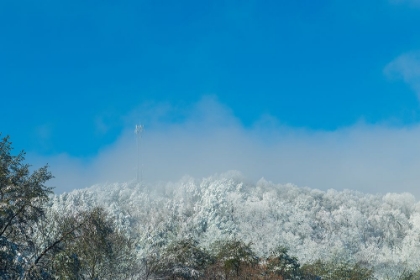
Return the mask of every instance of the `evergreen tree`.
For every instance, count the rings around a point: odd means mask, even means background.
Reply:
[[[94,208],[93,210],[81,213],[77,219],[67,218],[66,222],[72,231],[72,237],[64,240],[64,249],[54,257],[53,267],[58,277],[65,279],[128,279],[133,276],[134,258],[132,251],[133,244],[123,234],[116,231],[113,222],[102,208]]]
[[[225,279],[228,279],[230,274],[235,277],[240,277],[244,269],[251,267],[258,264],[258,259],[255,253],[252,251],[250,242],[247,244],[240,240],[234,239],[230,240],[223,240],[215,242],[212,247],[215,254],[216,262],[223,268],[225,275]]]
[[[267,270],[271,273],[275,275],[279,275],[285,279],[300,279],[300,265],[297,258],[293,257],[288,254],[288,249],[284,247],[280,246],[273,251],[272,256],[269,257],[267,261]]]
[[[4,279],[14,279],[27,278],[34,273],[35,267],[33,261],[35,250],[35,240],[33,240],[33,231],[37,222],[44,217],[44,210],[43,205],[48,199],[48,195],[52,192],[50,187],[45,186],[45,182],[52,178],[47,166],[45,166],[31,173],[29,169],[30,165],[23,163],[25,154],[23,151],[16,155],[12,155],[12,146],[9,137],[4,137],[0,142],[0,276]]]
[[[210,255],[206,251],[199,247],[198,242],[191,238],[185,239],[173,242],[164,250],[160,261],[161,265],[161,274],[171,278],[192,279],[199,279],[205,268],[210,262]]]

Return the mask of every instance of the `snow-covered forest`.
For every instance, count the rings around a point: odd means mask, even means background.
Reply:
[[[186,177],[178,182],[163,184],[156,186],[141,186],[135,182],[98,185],[52,197],[48,210],[52,213],[68,213],[91,209],[97,206],[103,206],[112,216],[117,226],[137,242],[136,252],[139,259],[144,258],[154,250],[186,237],[192,237],[207,249],[214,241],[235,238],[252,243],[252,247],[259,257],[267,257],[277,246],[284,246],[303,263],[310,263],[320,260],[370,264],[373,268],[378,279],[396,279],[408,270],[415,271],[419,269],[420,259],[420,205],[413,196],[407,193],[401,194],[371,195],[348,190],[342,191],[329,190],[325,192],[316,189],[302,188],[290,184],[284,185],[276,184],[262,179],[255,184],[248,182],[237,171],[198,180]]]
[[[420,279],[420,203],[410,194],[371,195],[352,191],[319,190],[273,183],[262,179],[255,183],[249,181],[238,172],[233,171],[200,179],[185,177],[181,181],[147,185],[136,182],[105,184],[56,195],[44,184],[53,177],[46,166],[32,172],[24,161],[24,152],[14,156],[7,136],[0,141],[0,279],[261,279],[337,280],[342,279],[388,279],[411,280]]]

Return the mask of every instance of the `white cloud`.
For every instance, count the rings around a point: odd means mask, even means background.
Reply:
[[[175,124],[164,121],[164,115],[171,115],[175,109],[165,106],[166,110],[156,110],[162,114],[147,125],[141,143],[141,160],[144,180],[148,184],[158,181],[177,180],[186,174],[199,178],[232,170],[239,170],[248,178],[255,181],[262,177],[277,183],[290,183],[325,190],[330,188],[341,189],[352,189],[371,193],[400,192],[410,192],[420,197],[420,125],[400,128],[383,125],[373,125],[360,124],[330,132],[317,132],[283,127],[270,117],[266,117],[250,128],[243,127],[229,109],[218,103],[215,99],[207,98],[183,112],[183,118]],[[94,183],[133,180],[136,176],[136,143],[133,131],[137,119],[132,119],[132,122],[117,141],[112,145],[103,149],[95,158],[83,161],[62,155],[50,158],[38,158],[36,162],[49,162],[56,179],[52,182],[59,192],[88,186]],[[152,107],[148,110],[150,118],[155,118]],[[144,121],[146,115],[141,115]]]
[[[410,85],[420,98],[420,51],[416,52],[410,52],[402,55],[398,57],[387,65],[384,70],[385,73],[388,77],[393,78],[403,79],[406,83]]]

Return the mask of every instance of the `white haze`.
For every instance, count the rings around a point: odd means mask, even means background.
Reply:
[[[135,179],[137,154],[134,125],[140,118],[146,124],[141,143],[141,160],[144,182],[149,185],[159,181],[177,181],[186,174],[199,178],[232,170],[238,170],[250,180],[255,182],[262,178],[278,183],[289,183],[324,190],[333,188],[338,190],[349,189],[370,193],[409,192],[420,198],[420,126],[398,127],[385,124],[368,125],[363,122],[333,131],[314,131],[285,127],[278,120],[266,115],[250,127],[244,127],[228,108],[219,103],[215,98],[207,97],[198,102],[192,109],[180,110],[170,106],[141,106],[125,118],[127,127],[115,143],[105,148],[93,159],[83,160],[65,155],[60,155],[47,158],[31,154],[31,159],[38,163],[48,162],[55,177],[50,183],[55,186],[56,193],[89,186],[96,183],[129,181]],[[177,123],[172,123],[164,119],[171,119],[172,114],[182,115]]]

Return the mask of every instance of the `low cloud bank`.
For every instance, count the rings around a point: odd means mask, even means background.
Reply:
[[[159,181],[179,180],[182,176],[187,175],[199,178],[236,169],[250,180],[255,181],[263,177],[268,180],[278,183],[289,183],[324,190],[332,188],[339,190],[348,189],[371,193],[409,192],[420,198],[420,126],[396,127],[385,125],[369,125],[361,123],[334,131],[313,131],[285,127],[272,118],[266,116],[250,127],[244,127],[234,116],[231,111],[213,98],[204,98],[192,108],[184,110],[177,123],[166,121],[175,109],[168,106],[164,109],[152,106],[147,110],[142,109],[141,119],[146,120],[145,130],[140,141],[140,163],[144,184],[152,185]],[[112,145],[105,148],[94,158],[83,160],[64,155],[50,157],[30,156],[38,162],[48,162],[55,177],[50,183],[56,187],[56,193],[89,186],[97,183],[135,180],[138,156],[134,128],[137,118],[130,117],[137,114],[128,114],[127,119],[127,127],[117,141]]]

